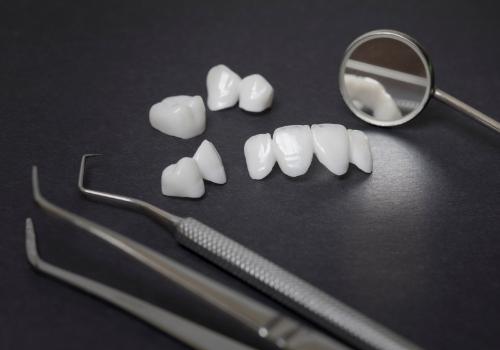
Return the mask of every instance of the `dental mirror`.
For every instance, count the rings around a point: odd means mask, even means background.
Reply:
[[[371,124],[384,127],[389,127],[403,124],[411,120],[421,112],[432,96],[471,117],[494,130],[500,133],[500,123],[434,86],[434,77],[431,62],[422,47],[412,38],[402,33],[391,30],[377,30],[366,33],[354,40],[347,49],[340,68],[339,83],[341,93],[346,104],[357,117]]]

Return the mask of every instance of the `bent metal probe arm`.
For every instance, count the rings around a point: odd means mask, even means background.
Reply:
[[[53,265],[43,260],[38,253],[35,229],[32,221],[29,217],[26,221],[26,235],[25,240],[27,257],[33,268],[54,278],[62,281],[74,287],[106,301],[126,311],[154,327],[175,338],[197,350],[256,350],[211,330],[133,296],[91,279]]]
[[[33,167],[32,176],[33,196],[35,201],[41,208],[60,219],[65,221],[100,239],[129,256],[215,307],[234,319],[245,325],[270,343],[282,349],[295,350],[347,350],[351,349],[336,341],[282,314],[278,311],[221,284],[176,261],[169,258],[119,233],[62,208],[48,201],[42,194],[40,190],[37,167]],[[220,350],[231,349],[229,348],[221,348]]]
[[[84,186],[86,158],[99,155],[93,154],[82,156],[78,182],[79,190],[89,198],[100,200],[134,209],[143,212],[164,224],[178,242],[265,293],[288,307],[319,325],[350,345],[365,350],[419,350],[420,348],[400,336],[303,280],[240,244],[193,218],[180,218],[153,205],[138,199],[89,189]]]

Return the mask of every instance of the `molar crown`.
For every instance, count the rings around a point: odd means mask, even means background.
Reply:
[[[200,198],[205,192],[205,188],[202,176],[196,163],[192,158],[184,157],[174,164],[169,165],[163,170],[161,178],[161,185],[162,193],[167,196],[185,197],[192,198]]]
[[[199,135],[204,132],[206,125],[206,120],[205,107],[201,96],[189,96],[181,95],[168,97],[160,102],[155,104],[150,108],[149,115],[149,119],[152,127],[168,135],[186,139]]]
[[[259,74],[254,74],[244,78],[240,83],[239,106],[242,109],[251,112],[262,112],[271,106],[274,94],[274,90],[268,81],[264,77]]]

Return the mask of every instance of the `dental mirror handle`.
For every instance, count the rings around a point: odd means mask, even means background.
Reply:
[[[416,350],[420,348],[355,310],[261,256],[193,218],[183,218],[178,222],[175,237],[178,242],[267,294],[297,312],[312,320],[348,343],[358,347],[363,350]]]
[[[499,133],[500,133],[500,123],[494,119],[477,110],[445,92],[441,90],[436,88],[433,93],[434,97],[440,101],[465,114],[473,118],[477,121]]]

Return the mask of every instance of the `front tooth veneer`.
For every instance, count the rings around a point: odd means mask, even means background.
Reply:
[[[244,78],[241,82],[239,88],[239,107],[250,112],[261,112],[268,108],[272,105],[274,91],[271,85],[265,78],[258,74],[254,74]]]
[[[197,164],[194,159],[186,157],[181,159],[177,163],[167,166],[162,173],[161,182],[162,193],[167,196],[185,197],[192,198],[199,198],[205,193],[205,189],[202,176]]]
[[[201,174],[203,178],[209,181],[213,182],[217,184],[222,184],[226,183],[227,179],[222,160],[214,145],[210,142],[208,140],[204,140],[199,147],[193,157],[193,158],[197,164]]]
[[[348,129],[349,141],[349,151],[350,162],[356,166],[361,170],[367,173],[371,173],[373,168],[373,163],[372,156],[368,139],[366,135],[361,131]]]
[[[248,171],[251,178],[257,180],[265,178],[272,170],[276,162],[276,158],[273,152],[271,135],[268,133],[264,134],[260,134],[252,136],[245,142],[244,151]]]
[[[238,102],[239,94],[239,87],[241,80],[240,76],[224,65],[220,64],[211,68],[207,75],[207,82],[206,80],[208,94],[207,103],[208,108],[212,111],[216,111],[232,107]]]
[[[205,107],[201,96],[180,96],[174,96],[166,98],[162,101],[153,105],[149,112],[149,117],[151,125],[156,129],[166,134],[184,139],[192,138],[204,132],[206,124],[206,120]]]
[[[309,168],[313,157],[313,147],[311,131],[309,126],[305,125],[292,125],[278,128],[274,131],[272,144],[273,148],[273,151],[282,172],[291,177],[296,177],[305,174]]]
[[[342,175],[347,172],[349,164],[349,138],[347,130],[343,125],[337,124],[318,124],[310,126],[313,139],[314,152],[319,161],[330,171],[336,175]]]

